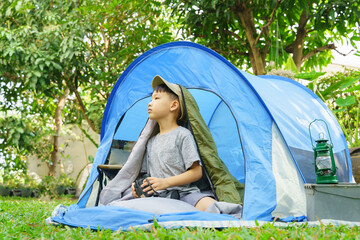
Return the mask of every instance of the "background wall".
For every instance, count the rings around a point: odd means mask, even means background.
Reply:
[[[90,156],[95,157],[96,152],[97,148],[83,133],[76,124],[69,127],[66,135],[61,137],[59,141],[62,146],[62,155],[60,155],[61,162],[58,166],[56,171],[59,172],[61,167],[62,167],[65,173],[69,176],[75,180],[80,172],[84,167],[90,163],[88,157]],[[44,176],[48,174],[48,168],[46,164],[40,160],[35,157],[30,157],[28,163],[28,173],[34,172],[40,176]],[[98,145],[100,141],[100,135],[92,131],[90,127],[84,122],[83,126],[82,126],[85,130]]]

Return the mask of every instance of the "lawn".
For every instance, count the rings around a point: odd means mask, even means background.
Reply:
[[[108,230],[102,230],[94,231],[89,229],[73,228],[48,225],[44,221],[49,216],[56,205],[60,204],[69,205],[77,201],[67,197],[51,200],[47,199],[42,199],[7,197],[0,197],[0,239],[126,239],[227,239],[327,239],[360,239],[360,227],[351,227],[342,226],[336,227],[331,225],[327,226],[309,227],[305,224],[298,226],[293,225],[285,228],[274,227],[271,223],[265,225],[261,227],[247,228],[235,228],[219,230],[196,228],[187,228],[171,230],[167,230],[160,227],[154,227],[152,231],[146,232],[140,230],[136,230],[127,232],[112,232]]]

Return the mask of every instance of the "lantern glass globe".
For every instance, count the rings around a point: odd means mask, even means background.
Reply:
[[[329,154],[325,154],[327,155],[318,156],[316,159],[316,164],[318,169],[321,170],[327,170],[332,168],[332,164],[331,159]]]

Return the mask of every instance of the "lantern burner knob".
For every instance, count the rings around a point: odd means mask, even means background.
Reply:
[[[315,140],[315,142],[320,143],[325,143],[329,141],[326,139],[317,139],[319,140]]]

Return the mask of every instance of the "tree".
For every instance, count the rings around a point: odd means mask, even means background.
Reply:
[[[99,133],[100,131],[102,113],[112,88],[120,75],[133,60],[144,52],[158,45],[168,42],[173,41],[171,30],[173,26],[173,21],[162,4],[155,0],[148,1],[120,0],[111,1],[97,0],[89,0],[80,9],[83,21],[91,26],[91,30],[86,33],[87,48],[89,53],[88,60],[88,67],[85,75],[90,77],[84,81],[80,81],[81,92],[77,92],[72,89],[75,93],[83,116],[88,115],[87,119],[93,130]]]
[[[117,78],[126,67],[136,56],[152,47],[172,39],[170,32],[171,22],[162,18],[165,13],[162,5],[156,1],[131,1],[71,0],[67,1],[57,0],[34,0],[24,1],[14,0],[0,3],[0,18],[4,21],[0,22],[0,64],[1,94],[5,101],[1,106],[1,111],[35,119],[38,126],[45,126],[52,125],[52,136],[51,153],[47,154],[38,149],[34,151],[45,157],[49,164],[50,174],[55,175],[56,164],[59,160],[59,149],[58,138],[61,132],[62,123],[75,123],[80,124],[84,118],[96,132],[100,132],[101,117],[106,101]],[[15,141],[11,149],[17,149]],[[42,102],[50,103],[44,106]],[[9,117],[9,113],[4,116]]]
[[[62,2],[58,1],[7,1],[1,3],[1,16],[2,22],[0,36],[1,45],[0,49],[1,63],[0,71],[2,80],[8,88],[3,90],[3,96],[6,100],[8,105],[12,107],[13,113],[21,112],[20,116],[26,118],[33,117],[34,114],[51,115],[52,117],[45,116],[41,120],[53,120],[54,131],[53,138],[52,157],[48,162],[51,175],[55,175],[55,169],[58,162],[58,155],[59,149],[58,140],[61,123],[62,109],[68,93],[66,82],[74,81],[77,72],[81,71],[83,64],[81,60],[84,56],[84,45],[82,41],[84,32],[79,28],[77,23],[72,19],[75,15],[73,11],[78,6],[75,1]],[[53,104],[48,105],[41,109],[36,107],[37,101],[27,97],[38,97],[54,100],[56,108],[52,108]],[[38,122],[38,124],[48,125],[50,122]],[[30,110],[34,108],[42,113]],[[33,91],[36,95],[28,92]],[[1,110],[10,110],[6,108]]]
[[[239,67],[246,64],[251,66],[255,75],[265,74],[266,62],[272,60],[279,66],[285,62],[290,53],[298,70],[307,62],[305,69],[328,64],[331,58],[331,52],[326,50],[335,49],[334,40],[340,40],[341,36],[345,37],[355,46],[354,41],[359,39],[360,34],[358,24],[360,17],[360,6],[357,0],[348,0],[344,1],[334,0],[323,1],[319,0],[226,0],[222,1],[216,0],[166,0],[165,3],[169,5],[175,13],[179,13],[179,21],[185,35],[200,43],[205,44],[221,54]]]

